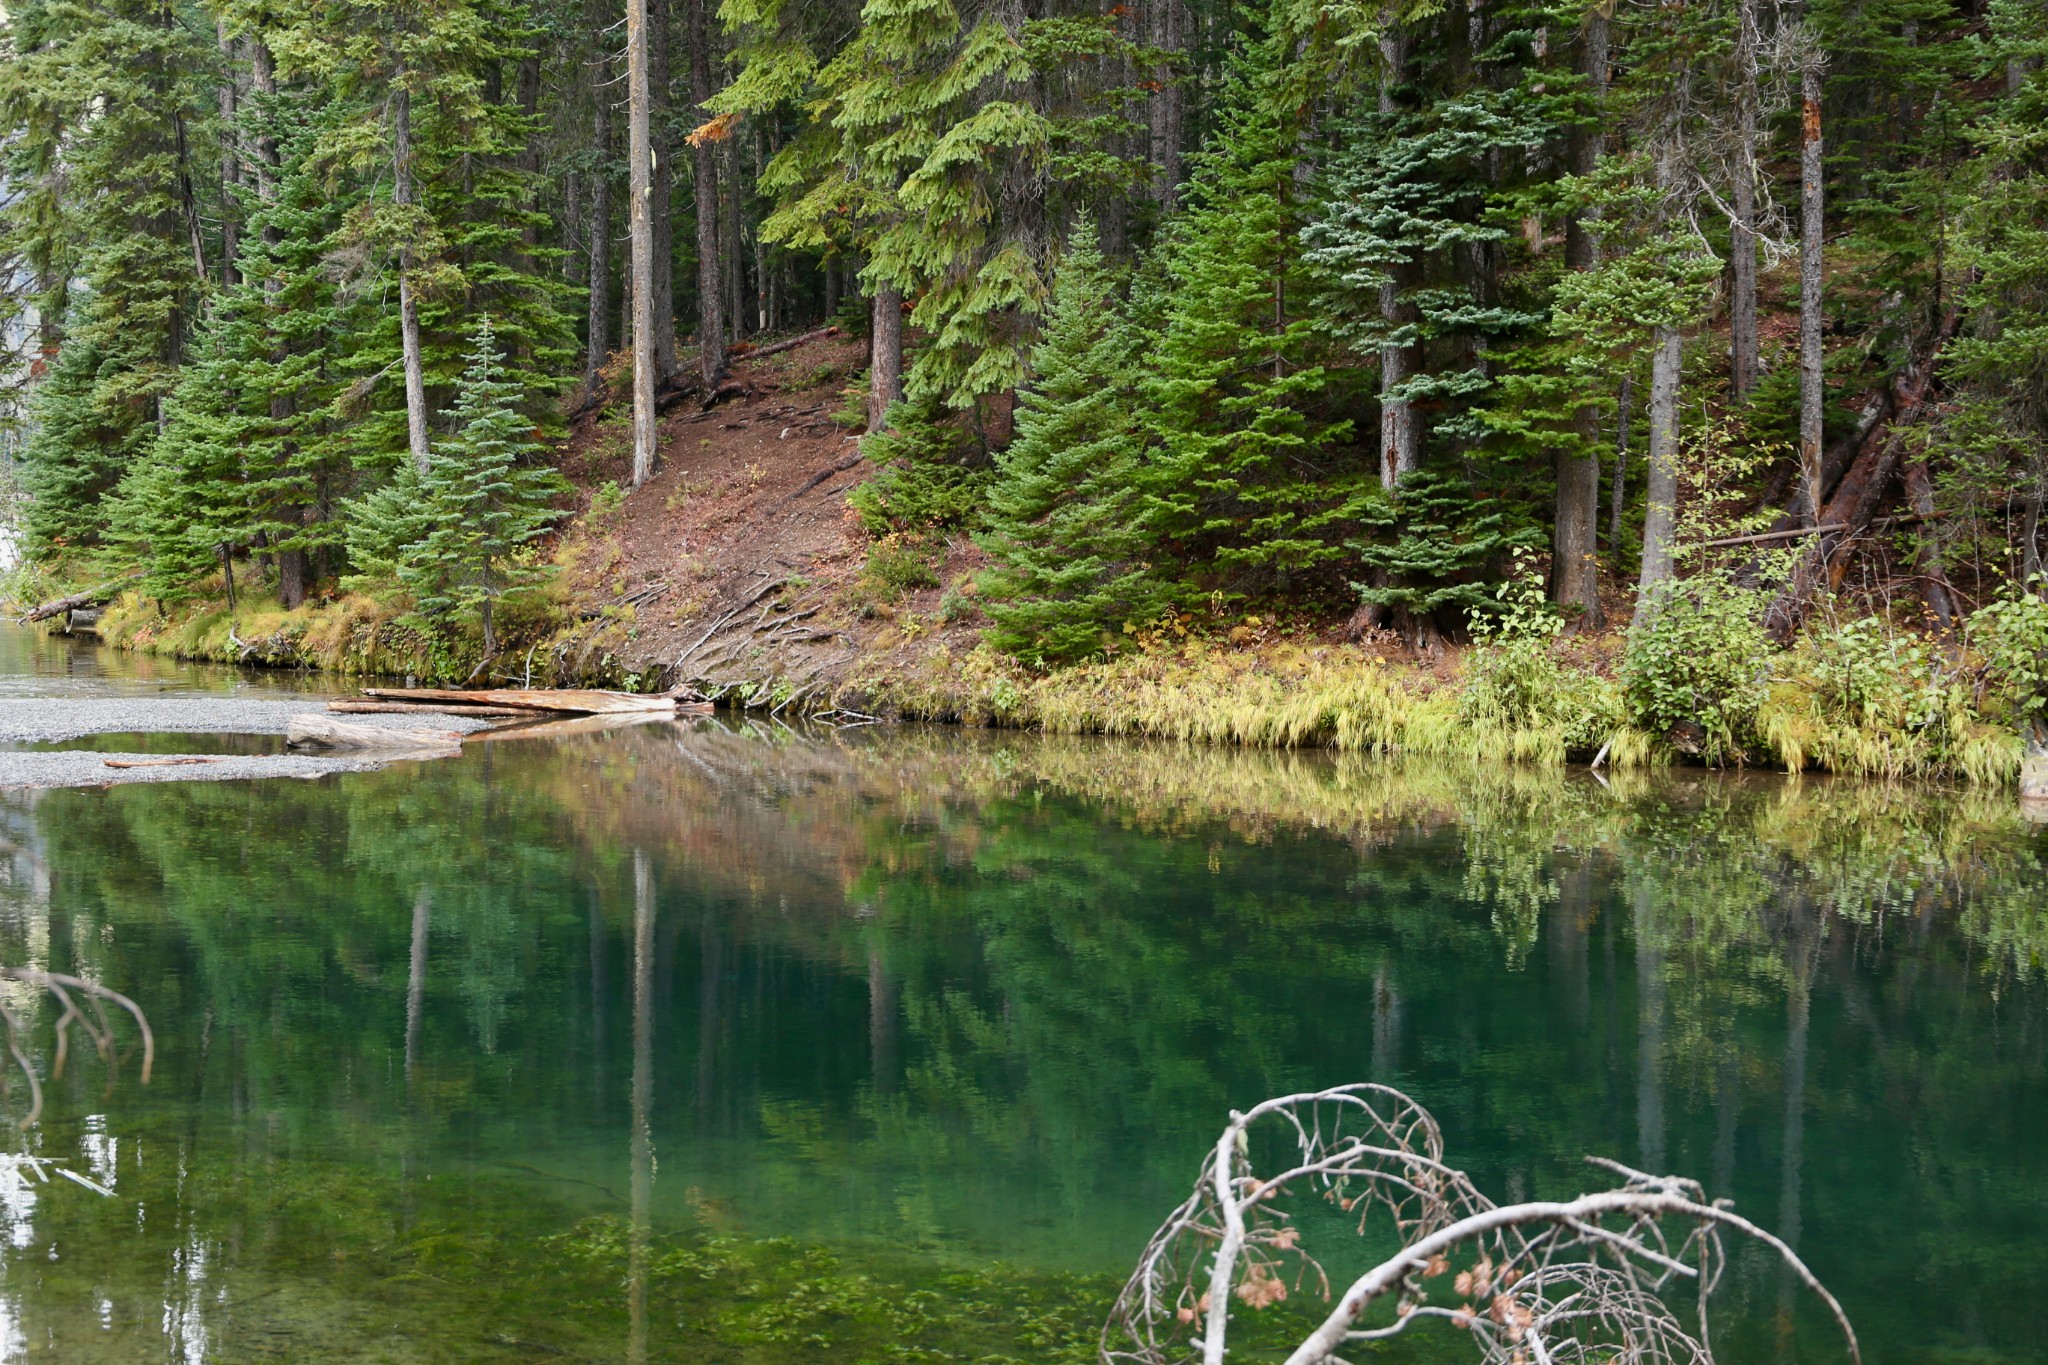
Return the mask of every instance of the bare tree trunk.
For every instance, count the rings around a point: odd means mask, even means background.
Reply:
[[[1620,566],[1618,557],[1626,502],[1626,475],[1630,451],[1631,423],[1634,393],[1632,376],[1624,375],[1621,381],[1617,402],[1617,432],[1614,475],[1611,486],[1608,537],[1609,552],[1617,556],[1617,572]]]
[[[1913,512],[1923,519],[1916,554],[1916,571],[1922,592],[1944,633],[1952,629],[1957,613],[1952,587],[1946,577],[1931,522],[1937,511],[1929,470],[1924,453],[1916,452],[1904,467],[1904,481]]]
[[[670,102],[669,15],[668,0],[646,0],[650,166],[652,178],[650,205],[652,248],[651,294],[657,385],[665,384],[675,372],[677,344],[673,292],[673,174],[667,134],[667,116]]]
[[[698,327],[700,379],[706,394],[713,392],[726,371],[725,330],[722,302],[718,218],[720,198],[716,143],[700,138],[693,145],[695,185],[695,228],[698,257]],[[693,119],[700,125],[710,116],[704,107],[712,92],[711,37],[705,15],[706,0],[686,0]]]
[[[649,55],[648,50],[648,0],[627,0],[627,39],[629,131],[629,220],[631,271],[631,316],[633,355],[633,450],[631,484],[635,489],[644,485],[654,472],[657,441],[655,395],[658,379],[653,297],[654,243],[650,204],[653,192]]]
[[[868,432],[888,430],[888,407],[903,397],[903,347],[902,294],[894,286],[876,288],[872,306],[870,387]]]
[[[1675,327],[1663,326],[1656,330],[1653,353],[1649,419],[1649,471],[1637,614],[1640,618],[1650,591],[1673,576],[1673,546],[1678,477],[1677,472],[1678,421],[1677,404],[1682,353],[1680,335]]]
[[[1149,111],[1150,155],[1158,173],[1154,192],[1163,212],[1172,209],[1182,177],[1181,149],[1183,136],[1184,110],[1183,73],[1174,65],[1160,65],[1152,74],[1159,87],[1153,92]],[[1187,18],[1180,0],[1152,0],[1148,16],[1151,45],[1160,52],[1178,56],[1186,51]]]
[[[1550,597],[1560,606],[1579,609],[1578,627],[1595,630],[1605,624],[1599,601],[1599,563],[1597,534],[1600,469],[1598,407],[1587,403],[1573,413],[1573,441],[1560,444],[1556,458],[1556,500]],[[1604,95],[1608,62],[1608,20],[1596,9],[1587,16],[1580,65],[1597,100]],[[1591,272],[1598,264],[1600,249],[1593,212],[1574,213],[1567,220],[1566,261],[1569,269]],[[1579,129],[1573,136],[1573,170],[1580,175],[1591,175],[1598,163],[1600,136],[1598,129]]]
[[[588,340],[584,378],[586,399],[594,399],[600,382],[599,372],[610,354],[609,315],[611,224],[611,178],[605,165],[611,147],[611,100],[603,78],[609,64],[600,66],[594,103],[593,142],[597,157],[591,173],[590,219],[588,225],[587,287],[588,291],[587,324]]]
[[[584,395],[595,398],[598,391],[598,373],[612,349],[612,178],[603,172],[602,159],[612,144],[612,102],[604,90],[598,90],[598,111],[592,135],[601,162],[590,173],[590,266],[588,270],[590,345],[584,352]]]
[[[234,196],[241,178],[237,117],[238,89],[234,67],[235,41],[229,35],[225,20],[218,20],[216,26],[218,47],[222,58],[222,78],[216,94],[222,137],[221,176],[223,196],[221,227],[222,284],[230,286],[238,282],[238,205]]]
[[[1800,470],[1809,510],[1822,507],[1822,429],[1824,386],[1822,342],[1823,192],[1823,155],[1820,69],[1817,60],[1809,60],[1802,69],[1801,244],[1800,289],[1800,411],[1799,444]]]
[[[1411,343],[1391,341],[1381,346],[1380,395],[1381,419],[1381,478],[1383,487],[1391,492],[1402,478],[1420,466],[1417,424],[1411,401],[1395,392],[1411,375],[1414,369]],[[1387,25],[1378,42],[1382,61],[1378,108],[1383,115],[1394,112],[1393,90],[1404,79],[1407,56],[1407,40],[1394,26],[1390,10]],[[1396,266],[1380,290],[1381,321],[1390,330],[1405,328],[1411,311],[1401,297],[1401,270]]]
[[[1731,392],[1737,403],[1746,399],[1754,387],[1759,367],[1757,296],[1756,191],[1757,165],[1757,78],[1758,44],[1756,0],[1741,0],[1738,10],[1738,31],[1735,57],[1737,90],[1737,153],[1732,188],[1730,318],[1731,330]]]
[[[727,139],[721,146],[721,153],[726,159],[721,168],[720,179],[722,191],[721,260],[725,269],[726,315],[732,337],[737,340],[747,334],[747,316],[744,297],[744,250],[741,181],[733,139]]]
[[[407,414],[408,446],[415,471],[423,477],[429,472],[431,458],[421,342],[416,295],[411,279],[414,261],[410,247],[401,247],[399,254],[399,277],[401,342]],[[394,204],[408,207],[415,203],[409,101],[402,64],[394,75],[393,112]]]

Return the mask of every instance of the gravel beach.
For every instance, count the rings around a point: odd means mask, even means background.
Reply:
[[[325,713],[324,699],[259,700],[231,697],[186,696],[162,698],[0,699],[0,744],[53,742],[109,733],[158,733],[283,735],[292,716]],[[107,759],[160,762],[164,755],[76,751],[0,752],[0,787],[100,786],[118,783],[289,777],[309,778],[337,772],[373,770],[393,761],[389,756],[292,754],[223,756],[201,763],[125,768],[107,767]],[[473,732],[490,726],[489,720],[425,712],[359,718],[377,725],[397,729]]]

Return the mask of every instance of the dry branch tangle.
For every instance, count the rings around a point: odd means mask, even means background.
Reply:
[[[1359,1231],[1394,1232],[1403,1249],[1350,1282],[1321,1323],[1287,1357],[1288,1365],[1340,1363],[1344,1346],[1390,1337],[1425,1319],[1444,1319],[1465,1330],[1488,1365],[1712,1365],[1706,1312],[1725,1261],[1720,1235],[1725,1228],[1770,1246],[1830,1309],[1843,1331],[1849,1360],[1861,1360],[1845,1312],[1785,1243],[1707,1197],[1695,1181],[1637,1172],[1603,1158],[1588,1161],[1622,1178],[1619,1187],[1567,1200],[1496,1206],[1462,1173],[1444,1164],[1442,1131],[1427,1110],[1397,1089],[1365,1084],[1275,1098],[1231,1118],[1202,1167],[1194,1192],[1153,1236],[1105,1324],[1100,1353],[1106,1365],[1224,1365],[1234,1300],[1256,1311],[1307,1285],[1330,1299],[1330,1274],[1305,1244],[1303,1225],[1284,1207],[1289,1199],[1316,1198],[1337,1210]],[[1682,1317],[1666,1300],[1665,1290],[1685,1280],[1691,1301]],[[1286,1165],[1261,1177],[1253,1162],[1272,1153]],[[1391,1296],[1392,1314],[1368,1326],[1368,1311]]]

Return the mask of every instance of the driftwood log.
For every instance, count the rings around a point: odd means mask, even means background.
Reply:
[[[327,711],[339,714],[416,714],[430,710],[437,714],[489,718],[516,718],[533,716],[533,711],[503,706],[452,704],[426,705],[392,701],[343,699],[328,702]]]
[[[548,712],[566,714],[610,714],[636,712],[675,712],[679,703],[675,697],[663,694],[640,694],[598,690],[570,689],[451,689],[429,688],[364,688],[365,697],[378,701],[409,704],[419,709],[440,710],[447,703],[505,708],[522,712]]]
[[[382,751],[387,752],[447,752],[459,749],[463,736],[455,731],[416,730],[348,723],[315,714],[292,716],[287,723],[286,741],[288,747]]]
[[[185,756],[179,757],[134,760],[104,759],[104,766],[114,769],[131,769],[209,764],[223,760],[215,757]]]

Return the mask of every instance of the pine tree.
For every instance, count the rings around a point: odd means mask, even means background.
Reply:
[[[1282,585],[1290,575],[1329,565],[1343,555],[1343,532],[1364,489],[1356,461],[1341,454],[1349,424],[1333,415],[1329,377],[1317,361],[1315,328],[1304,314],[1296,237],[1301,213],[1294,177],[1295,134],[1260,95],[1260,83],[1278,62],[1271,40],[1254,43],[1234,74],[1225,110],[1186,190],[1186,211],[1157,248],[1163,312],[1144,393],[1159,451],[1149,479],[1150,518],[1199,574],[1214,576],[1225,590],[1253,590]]]
[[[418,614],[433,620],[474,613],[479,623],[486,656],[497,650],[495,609],[503,597],[544,583],[551,570],[534,560],[532,544],[557,515],[550,504],[565,486],[557,473],[536,463],[542,447],[521,407],[519,389],[506,366],[490,316],[480,320],[450,417],[455,430],[433,453],[424,476],[404,465],[396,478],[358,503],[349,542],[351,553],[365,570],[390,573],[413,596]]]
[[[72,239],[71,250],[46,254],[46,267],[75,272],[78,287],[65,289],[64,344],[52,380],[35,402],[36,430],[22,452],[26,484],[40,505],[30,516],[31,537],[41,543],[92,544],[106,527],[105,497],[155,439],[162,404],[173,387],[205,277],[206,241],[195,185],[208,182],[194,158],[211,120],[210,45],[202,45],[173,10],[140,0],[40,5],[33,31],[40,41],[33,61],[9,80],[40,83],[6,92],[9,115],[43,127],[70,120],[43,175],[61,182],[62,228]],[[31,216],[49,207],[33,195],[13,208]],[[60,292],[45,281],[45,300]]]
[[[1122,626],[1157,618],[1179,594],[1145,559],[1147,541],[1139,517],[1143,438],[1136,411],[1137,337],[1124,319],[1090,221],[1081,221],[1060,263],[1044,332],[1032,355],[1034,382],[1018,395],[1015,438],[997,459],[996,476],[986,495],[988,531],[977,538],[997,563],[979,581],[991,620],[990,643],[1022,657],[1060,663],[1093,654]]]
[[[351,197],[335,195],[309,165],[309,153],[334,122],[333,111],[308,116],[301,96],[258,99],[246,107],[252,125],[278,146],[280,163],[266,194],[249,194],[237,282],[219,292],[203,320],[154,449],[123,481],[113,532],[146,562],[152,594],[175,598],[229,550],[261,544],[281,567],[279,593],[285,606],[296,607],[342,537],[332,514],[352,476],[332,438],[338,386],[330,362],[364,318],[365,307],[342,300],[326,255]]]

